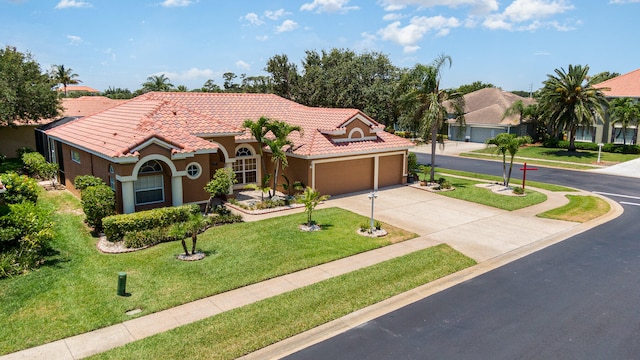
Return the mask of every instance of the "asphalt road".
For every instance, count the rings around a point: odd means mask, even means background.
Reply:
[[[640,359],[640,179],[544,168],[526,174],[528,179],[618,195],[609,197],[623,204],[624,213],[616,219],[600,226],[386,315],[287,357],[291,359],[590,359]],[[441,156],[437,156],[436,166],[440,167],[501,175],[501,163]],[[514,177],[522,176],[514,168]],[[429,162],[425,155],[419,162]]]

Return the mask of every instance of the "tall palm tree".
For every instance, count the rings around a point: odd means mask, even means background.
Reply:
[[[604,109],[607,103],[605,96],[602,92],[603,88],[594,88],[589,81],[588,72],[590,67],[578,65],[569,65],[567,72],[564,68],[554,70],[556,75],[547,75],[548,79],[544,83],[540,100],[544,115],[548,118],[555,130],[562,130],[569,131],[569,151],[575,151],[575,133],[578,126],[594,126],[597,120],[604,117]]]
[[[266,117],[261,117],[256,121],[249,119],[247,119],[243,122],[242,127],[248,130],[257,142],[257,150],[261,160],[262,172],[263,178],[266,174],[266,162],[264,158],[263,149],[265,142],[265,136],[269,131],[269,127],[272,123],[272,120]]]
[[[170,81],[170,79],[163,74],[158,75],[153,75],[148,77],[146,82],[142,84],[143,90],[146,92],[154,91],[167,92],[172,90],[174,86]]]
[[[487,144],[496,146],[495,151],[502,155],[503,165],[503,186],[508,187],[512,171],[514,158],[520,147],[525,144],[531,142],[531,140],[528,136],[518,137],[514,134],[502,133],[495,137],[487,140]],[[508,152],[510,156],[510,163],[508,173],[506,167],[506,155]]]
[[[65,98],[67,95],[67,86],[70,85],[77,84],[83,82],[77,78],[79,74],[73,73],[72,68],[65,68],[64,65],[52,65],[52,76],[57,83],[63,85]]]
[[[458,124],[464,126],[464,99],[461,93],[450,93],[440,88],[440,83],[442,67],[446,64],[451,65],[452,61],[450,56],[442,54],[429,65],[418,64],[404,76],[402,87],[408,90],[401,97],[401,103],[404,110],[404,120],[417,125],[419,131],[423,139],[431,138],[431,165],[430,182],[435,181],[435,156],[438,131],[449,117],[450,110]]]
[[[275,139],[265,139],[266,143],[269,147],[272,153],[272,160],[274,163],[273,186],[273,197],[277,190],[278,173],[281,166],[283,170],[288,166],[288,160],[286,154],[286,152],[291,150],[293,143],[289,138],[289,136],[293,131],[302,132],[301,127],[288,124],[288,123],[276,120],[270,124],[268,128],[273,135]]]
[[[614,142],[615,134],[616,124],[620,124],[622,129],[623,142],[626,146],[626,133],[628,128],[634,125],[636,126],[633,142],[637,139],[637,127],[640,117],[640,104],[629,98],[615,98],[610,103],[611,125],[612,127],[611,142]]]

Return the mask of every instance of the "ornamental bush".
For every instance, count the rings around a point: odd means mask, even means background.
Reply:
[[[31,202],[6,205],[0,209],[0,278],[15,275],[38,266],[43,262],[45,253],[54,236],[53,225],[51,221],[51,213],[45,209]]]
[[[177,222],[187,221],[190,215],[200,213],[200,207],[194,204],[180,206],[160,208],[128,214],[122,214],[105,217],[102,221],[104,232],[108,240],[114,242],[122,240],[125,235],[129,232],[136,232],[149,229],[168,226]]]
[[[105,217],[110,216],[115,214],[115,195],[113,191],[109,186],[102,184],[103,185],[90,186],[84,189],[81,194],[81,199],[82,207],[86,217],[87,224],[93,228],[96,232],[100,232],[103,228],[102,221]]]
[[[89,175],[81,175],[75,177],[73,182],[76,190],[81,191],[91,186],[103,185],[107,185],[106,184],[101,178],[95,176]]]
[[[7,204],[18,204],[27,201],[34,203],[37,201],[39,191],[39,187],[37,182],[25,175],[19,175],[13,171],[0,175],[0,181],[5,185],[6,191],[0,195],[0,198]]]
[[[39,153],[35,152],[30,152],[22,155],[21,159],[24,165],[24,168],[27,174],[31,175],[33,177],[38,178],[44,180],[53,178],[56,174],[58,170],[58,164],[52,163],[47,162],[43,155]]]

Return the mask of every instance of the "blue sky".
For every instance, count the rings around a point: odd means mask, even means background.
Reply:
[[[222,74],[229,71],[237,74],[266,75],[263,69],[271,56],[284,53],[299,66],[307,50],[328,50],[335,47],[362,51],[377,51],[388,55],[395,66],[410,67],[417,63],[429,63],[441,53],[452,56],[453,66],[443,72],[442,86],[453,87],[477,81],[491,83],[506,90],[536,90],[554,69],[574,64],[589,64],[592,74],[603,71],[624,73],[640,68],[637,18],[640,13],[640,0],[361,0],[275,0],[271,1],[157,0],[0,0],[0,45],[16,46],[21,52],[30,52],[45,71],[57,63],[73,69],[85,85],[101,90],[111,87],[138,89],[148,76],[164,73],[175,84],[199,89],[210,78],[222,87]]]

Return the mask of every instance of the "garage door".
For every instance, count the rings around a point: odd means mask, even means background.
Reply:
[[[369,190],[373,189],[374,179],[374,158],[363,158],[365,159],[347,160],[315,164],[315,187],[320,193],[325,194],[335,195],[365,190]]]
[[[471,129],[471,142],[484,143],[486,140],[494,137],[501,133],[506,132],[506,131],[502,129],[492,128],[481,128],[475,127]]]

